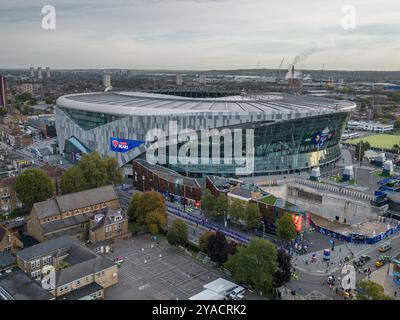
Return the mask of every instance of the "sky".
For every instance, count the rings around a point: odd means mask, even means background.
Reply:
[[[353,70],[400,70],[400,1],[394,0],[195,0],[49,0],[0,0],[0,68],[26,68],[39,66],[55,68],[96,68],[206,70],[212,69],[277,68],[282,60],[284,69],[295,61],[299,69],[322,69]],[[46,5],[53,5],[56,11],[56,30],[46,30],[42,29],[42,8]]]

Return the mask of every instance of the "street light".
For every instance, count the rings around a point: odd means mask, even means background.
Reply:
[[[387,275],[389,275],[390,271],[391,257],[391,247],[389,250],[389,259],[388,264]]]

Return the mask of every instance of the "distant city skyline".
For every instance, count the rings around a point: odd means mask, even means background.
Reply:
[[[397,57],[400,50],[400,21],[398,17],[400,3],[395,0],[384,0],[380,1],[364,0],[322,2],[317,0],[287,1],[270,0],[139,0],[131,1],[117,0],[112,2],[103,0],[67,1],[55,0],[50,3],[34,0],[15,3],[11,0],[2,0],[0,4],[0,22],[2,47],[0,51],[0,68],[28,68],[32,66],[48,66],[52,69],[126,69],[169,70],[254,69],[276,69],[284,57],[283,70],[298,57],[302,57],[296,66],[300,69],[321,69],[323,65],[326,70],[376,70],[389,71],[400,70],[400,61]],[[41,22],[44,15],[41,10],[46,3],[56,7],[56,30],[47,31],[42,29]],[[354,6],[356,29],[343,29],[342,21],[346,14],[341,11],[347,5]]]

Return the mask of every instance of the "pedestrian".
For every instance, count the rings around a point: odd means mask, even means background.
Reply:
[[[394,296],[396,299],[397,295],[397,291],[394,291]]]

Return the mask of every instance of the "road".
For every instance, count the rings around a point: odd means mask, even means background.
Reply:
[[[300,293],[303,295],[307,295],[314,291],[318,291],[327,296],[333,299],[343,299],[335,293],[335,290],[328,288],[330,287],[326,284],[327,274],[323,274],[319,275],[315,274],[310,274],[296,268],[296,272],[298,275],[300,280],[292,280],[285,286],[288,288],[298,293],[300,288]],[[382,241],[376,244],[368,246],[367,248],[360,250],[354,253],[355,260],[356,259],[363,255],[369,255],[371,259],[364,267],[357,271],[356,276],[356,282],[358,283],[366,277],[367,273],[362,272],[366,269],[370,268],[372,272],[378,269],[375,265],[376,260],[382,255],[386,255],[397,256],[400,252],[400,234],[396,234],[386,241],[391,243],[393,247],[392,250],[385,253],[381,253],[377,250],[385,241]],[[342,274],[342,267],[336,267],[330,274],[335,276],[336,279],[341,279],[347,274]],[[380,268],[390,268],[391,264],[387,264]],[[353,260],[348,263],[352,264]]]

